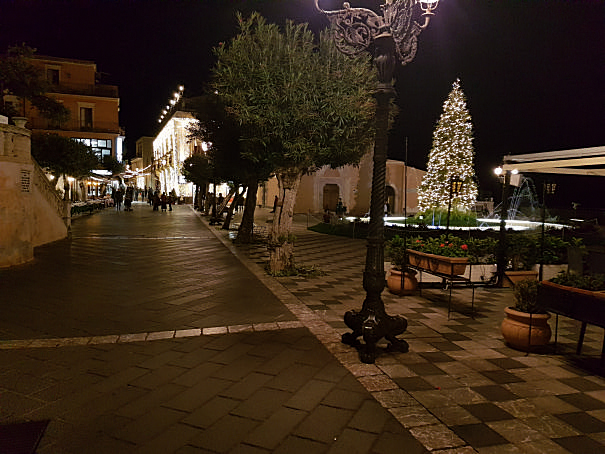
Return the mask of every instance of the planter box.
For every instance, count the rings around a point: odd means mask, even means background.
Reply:
[[[469,257],[447,257],[439,255],[430,254],[414,250],[407,249],[409,263],[413,266],[433,273],[437,273],[447,275],[462,275],[465,273],[466,267],[469,261]]]
[[[595,292],[561,285],[546,281],[542,281],[538,289],[538,303],[546,310],[552,312],[587,323],[605,328],[605,292]]]

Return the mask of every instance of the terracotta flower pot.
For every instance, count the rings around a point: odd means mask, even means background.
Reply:
[[[412,270],[407,270],[402,278],[402,271],[392,268],[387,279],[387,287],[390,293],[398,295],[404,295],[409,294],[416,290],[418,286],[418,282],[416,278],[416,271]]]
[[[546,345],[550,340],[552,332],[547,320],[552,316],[548,313],[543,313],[531,314],[531,339],[530,336],[530,314],[518,311],[510,307],[505,308],[506,317],[503,321],[501,327],[502,335],[509,346],[522,351],[526,351],[533,347]]]

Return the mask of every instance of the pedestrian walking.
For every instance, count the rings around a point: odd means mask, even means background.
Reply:
[[[160,201],[161,203],[160,198],[159,192],[160,191],[156,190],[153,195],[153,211],[159,211]]]
[[[116,210],[120,211],[121,209],[122,204],[123,200],[123,194],[121,190],[122,189],[117,189],[115,193],[115,200]]]
[[[163,192],[160,199],[161,203],[161,209],[163,212],[166,211],[167,207],[167,196],[165,192]]]

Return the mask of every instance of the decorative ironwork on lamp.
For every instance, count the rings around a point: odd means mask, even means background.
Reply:
[[[365,363],[374,363],[377,354],[376,343],[384,337],[390,342],[389,348],[404,352],[409,351],[407,342],[396,337],[407,329],[407,320],[400,316],[391,316],[386,313],[381,295],[385,285],[384,256],[384,208],[390,101],[395,97],[394,83],[394,71],[398,61],[402,66],[412,61],[417,52],[417,37],[428,25],[439,0],[385,0],[385,4],[381,5],[382,16],[367,8],[352,8],[348,2],[344,3],[342,9],[330,11],[320,9],[319,0],[314,0],[316,8],[328,18],[331,23],[337,49],[347,55],[356,55],[365,51],[371,51],[378,73],[378,84],[375,94],[376,104],[376,130],[373,163],[373,173],[366,263],[363,278],[363,285],[366,295],[361,311],[348,311],[344,317],[345,324],[353,331],[342,335],[342,342],[354,346],[359,350],[360,360]],[[421,25],[413,19],[418,4],[425,22]],[[363,345],[358,340],[359,336],[364,339]]]

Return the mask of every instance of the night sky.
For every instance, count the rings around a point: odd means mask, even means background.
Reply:
[[[390,158],[405,158],[405,136],[408,140],[408,160],[411,165],[425,169],[432,141],[432,133],[454,79],[460,78],[474,126],[477,173],[480,189],[498,198],[498,184],[491,171],[505,155],[605,145],[605,0],[441,0],[429,28],[420,35],[417,55],[414,61],[398,70],[397,79],[399,114],[390,138]],[[22,42],[37,49],[37,54],[95,61],[105,83],[119,85],[121,102],[120,124],[126,128],[127,154],[133,155],[135,141],[143,135],[156,135],[157,118],[178,85],[184,84],[186,97],[201,93],[214,63],[212,48],[220,42],[227,42],[237,31],[235,11],[258,11],[272,22],[283,24],[286,19],[308,23],[316,32],[329,24],[314,8],[313,0],[30,0],[0,0],[0,53],[10,46]],[[596,177],[566,180],[559,201],[564,204],[583,195],[572,193],[578,186],[593,194],[605,185]],[[366,7],[379,11],[380,0],[350,0],[352,7]],[[343,2],[322,0],[319,4],[325,9],[338,9]],[[593,197],[587,204],[605,208],[605,201]]]

